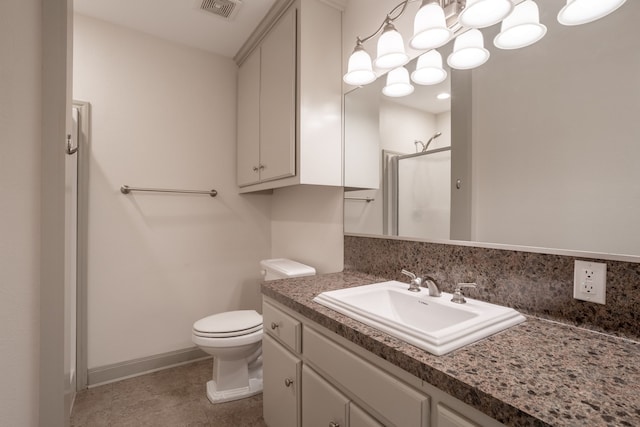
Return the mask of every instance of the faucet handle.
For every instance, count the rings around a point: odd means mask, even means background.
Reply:
[[[422,278],[418,277],[413,273],[403,269],[401,273],[411,278],[410,284],[408,290],[412,292],[420,292],[420,287],[422,283]]]
[[[464,297],[462,293],[462,289],[465,288],[476,288],[478,284],[474,283],[458,283],[456,287],[452,298],[451,301],[455,303],[462,304],[466,303],[466,299]]]
[[[413,280],[414,280],[418,277],[415,274],[405,269],[403,269],[402,268],[401,273],[409,277]]]

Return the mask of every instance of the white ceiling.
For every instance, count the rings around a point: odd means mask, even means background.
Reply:
[[[240,8],[234,19],[230,21],[199,9],[203,0],[74,0],[74,11],[79,13],[162,38],[232,58],[241,47],[275,2],[275,0],[242,0]]]

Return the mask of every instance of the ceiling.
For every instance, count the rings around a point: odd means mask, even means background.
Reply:
[[[74,8],[75,12],[165,39],[231,58],[236,54],[275,2],[275,0],[240,0],[241,4],[235,16],[231,21],[200,9],[203,0],[74,0]]]

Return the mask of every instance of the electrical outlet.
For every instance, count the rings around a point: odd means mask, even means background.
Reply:
[[[601,304],[605,304],[606,292],[606,264],[594,262],[576,260],[574,267],[574,298],[582,300]]]

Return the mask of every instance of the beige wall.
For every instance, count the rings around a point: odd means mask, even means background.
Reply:
[[[0,69],[0,194],[2,205],[0,212],[0,375],[0,426],[35,426],[38,422],[38,382],[40,253],[40,149],[41,129],[39,125],[41,116],[41,50],[40,1],[25,0],[18,2],[0,2],[0,55],[2,62]]]
[[[288,258],[313,266],[319,274],[343,271],[343,187],[305,186],[294,186],[274,190],[273,200],[271,230],[272,236],[272,256]]]
[[[92,106],[92,133],[89,181],[88,314],[88,360],[90,368],[191,347],[191,324],[199,318],[221,311],[242,308],[259,308],[259,260],[270,256],[270,195],[238,195],[235,181],[236,67],[232,60],[175,44],[87,17],[76,15],[75,30],[74,98],[90,102]],[[119,190],[122,184],[144,187],[199,189],[217,188],[219,197],[134,193],[125,197]]]

